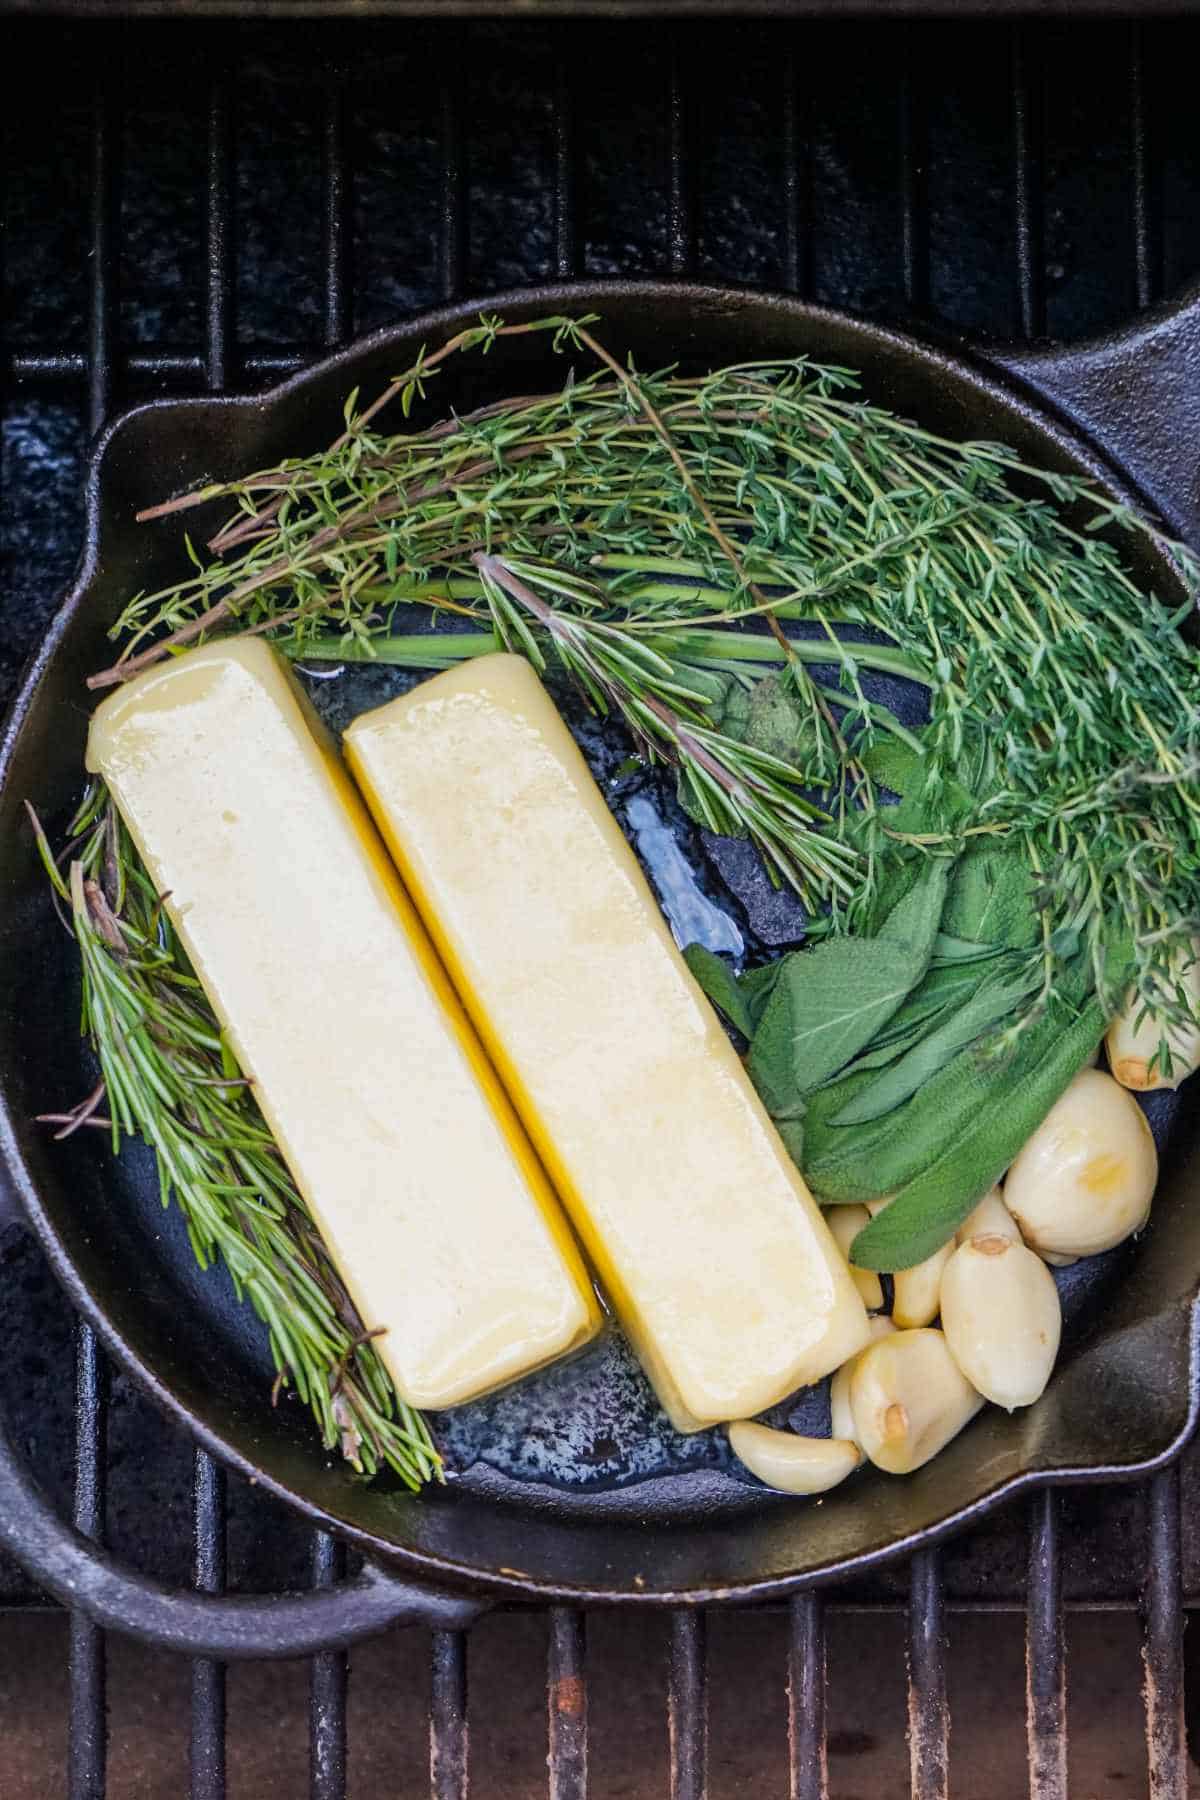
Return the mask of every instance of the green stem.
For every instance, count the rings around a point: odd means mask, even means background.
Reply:
[[[283,641],[277,647],[297,662],[318,661],[365,663],[375,662],[392,666],[439,669],[502,649],[494,632],[454,632],[357,638],[321,637],[299,643]],[[645,635],[640,641],[661,654],[714,670],[731,663],[779,664],[782,660],[781,648],[772,638],[737,634],[732,631],[680,628]],[[917,664],[892,646],[854,643],[847,646],[856,661],[868,668],[929,686],[932,678]],[[837,662],[825,640],[790,639],[795,658],[809,664],[831,666]]]

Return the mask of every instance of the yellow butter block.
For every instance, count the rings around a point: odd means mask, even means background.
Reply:
[[[646,881],[556,709],[525,660],[497,654],[460,666],[354,722],[344,739],[351,768],[657,1392],[675,1425],[684,1431],[749,1417],[841,1364],[868,1341],[867,1314],[819,1211],[777,1136],[732,1047],[674,945]]]
[[[595,1296],[553,1193],[333,748],[280,662],[261,641],[244,639],[190,651],[119,688],[96,712],[89,736],[88,767],[104,776],[173,921],[366,1327],[386,1327],[376,1346],[400,1393],[413,1405],[435,1408],[460,1403],[534,1369],[591,1337],[600,1320]]]

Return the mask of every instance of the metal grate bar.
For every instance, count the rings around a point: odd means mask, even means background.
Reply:
[[[788,1661],[788,1722],[790,1773],[789,1800],[828,1800],[828,1777],[826,1720],[826,1655],[822,1596],[817,1591],[797,1596],[791,1603]]]
[[[90,271],[86,368],[89,431],[98,432],[108,412],[111,396],[111,353],[116,300],[115,253],[115,221],[117,198],[115,113],[109,95],[101,85],[93,105],[90,219]],[[69,1689],[68,1800],[102,1800],[107,1786],[106,1648],[103,1633],[80,1613],[71,1612],[69,1632]],[[75,1457],[74,1525],[86,1536],[100,1540],[105,1532],[107,1373],[93,1331],[80,1319],[76,1324]]]
[[[559,279],[568,279],[577,273],[579,260],[576,218],[576,171],[574,113],[569,57],[560,53],[556,56],[554,72],[554,92],[552,122],[555,160],[553,205],[554,247],[554,269]]]
[[[937,1550],[923,1550],[913,1556],[910,1575],[908,1699],[908,1728],[913,1800],[949,1800],[949,1714],[946,1683],[941,1555]]]
[[[667,235],[668,261],[671,275],[685,275],[691,268],[695,259],[695,237],[689,168],[688,115],[686,88],[677,43],[672,49],[669,77],[668,106],[668,154],[669,158]]]
[[[1173,1465],[1154,1477],[1147,1490],[1147,1563],[1144,1593],[1143,1686],[1151,1800],[1185,1800],[1188,1792],[1188,1762],[1185,1736],[1180,1482],[1178,1466]]]
[[[453,301],[462,293],[466,250],[464,198],[465,188],[465,165],[459,96],[465,73],[461,51],[456,47],[446,62],[456,70],[455,79],[444,81],[440,91],[441,180],[439,220],[439,279],[442,300]]]
[[[102,88],[97,94],[93,110],[90,233],[90,279],[87,358],[89,431],[99,431],[109,410],[111,395],[113,326],[116,306],[117,135],[114,108],[108,94]]]
[[[1160,198],[1155,177],[1152,137],[1152,109],[1148,103],[1144,33],[1140,23],[1131,25],[1129,54],[1135,291],[1137,306],[1144,309],[1155,301],[1162,286],[1162,243]]]
[[[550,1609],[547,1678],[549,1800],[586,1800],[588,1785],[588,1743],[585,1621],[582,1613],[572,1608],[557,1607]]]
[[[784,286],[790,292],[808,296],[813,288],[813,184],[810,113],[807,92],[801,94],[795,51],[789,46],[784,59],[784,81],[782,114],[784,225]]]
[[[1026,340],[1044,335],[1046,331],[1042,175],[1042,94],[1034,60],[1029,56],[1024,27],[1017,27],[1013,33],[1011,58],[1018,329]]]
[[[310,1674],[310,1800],[345,1800],[347,1775],[347,1711],[348,1659],[344,1652],[324,1652],[312,1659]],[[311,1570],[314,1587],[329,1587],[345,1574],[345,1549],[327,1533],[314,1533]]]
[[[903,67],[898,92],[898,116],[900,156],[901,241],[902,275],[906,303],[912,311],[925,311],[929,300],[929,218],[927,168],[927,119],[919,84],[919,59],[913,56],[911,37],[906,43]]]
[[[231,307],[232,232],[230,167],[231,161],[231,112],[225,84],[216,81],[211,89],[208,110],[205,319],[206,325],[205,382],[210,391],[221,392],[228,386]]]
[[[69,1663],[70,1715],[69,1727],[68,1800],[103,1800],[106,1788],[107,1735],[106,1712],[106,1650],[103,1632],[78,1612],[70,1616]],[[75,1492],[72,1518],[78,1531],[98,1540],[104,1536],[107,1420],[107,1371],[94,1334],[86,1322],[76,1321],[76,1371]]]
[[[352,181],[348,161],[345,90],[339,80],[331,85],[325,95],[322,129],[322,249],[324,276],[323,331],[325,346],[334,348],[352,336],[352,287],[349,271],[350,226]]]
[[[668,1718],[670,1773],[670,1800],[705,1800],[707,1789],[707,1734],[706,1622],[703,1613],[692,1609],[675,1611],[670,1617],[668,1684]]]
[[[191,1800],[226,1800],[226,1689],[224,1664],[199,1658],[192,1663],[190,1760]],[[196,1449],[194,1462],[193,1504],[194,1583],[200,1592],[217,1595],[224,1590],[226,1579],[225,1503],[226,1485],[225,1472],[204,1450]]]
[[[210,360],[207,352],[181,351],[137,352],[110,359],[110,369],[122,375],[148,375],[194,385],[206,385]],[[88,355],[76,353],[57,353],[19,352],[8,358],[7,373],[15,381],[45,382],[53,385],[71,383],[89,379],[92,365]],[[293,372],[321,354],[321,346],[313,345],[306,348],[254,352],[238,357],[235,370],[243,374],[268,375]]]
[[[438,1630],[432,1633],[432,1673],[430,1715],[430,1784],[432,1800],[466,1800],[469,1787],[469,1746],[467,1664],[466,1635],[460,1632]]]
[[[1031,1800],[1067,1800],[1066,1674],[1059,1547],[1059,1500],[1056,1491],[1047,1488],[1031,1502],[1026,1631],[1026,1728]]]

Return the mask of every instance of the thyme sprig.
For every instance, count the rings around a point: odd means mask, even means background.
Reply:
[[[1121,540],[1156,528],[1078,478],[1033,467],[998,443],[953,442],[860,399],[851,373],[797,359],[745,363],[698,376],[622,366],[582,322],[550,321],[557,345],[586,361],[558,391],[490,404],[471,415],[386,437],[348,407],[346,431],[331,451],[221,488],[237,507],[188,581],[132,601],[113,633],[125,639],[121,661],[95,679],[104,684],[213,629],[271,630],[293,655],[338,638],[345,650],[382,648],[407,601],[467,614],[492,627],[504,608],[476,559],[499,559],[562,621],[552,648],[571,647],[574,678],[680,769],[700,808],[758,843],[777,875],[850,920],[843,887],[863,838],[854,812],[877,811],[858,756],[893,719],[862,684],[872,658],[854,638],[864,630],[928,688],[931,716],[923,738],[936,784],[973,762],[980,815],[965,828],[1030,836],[1057,930],[1081,931],[1100,970],[1106,943],[1132,929],[1136,986],[1160,1013],[1170,1011],[1170,950],[1200,927],[1200,793],[1197,782],[1200,659],[1178,633],[1181,615],[1143,595],[1122,557]],[[765,620],[777,656],[811,717],[809,774],[826,803],[815,818],[788,783],[765,796],[755,782],[731,782],[708,766],[703,707],[656,690],[675,681],[634,645],[665,655],[661,635],[689,627],[723,630],[734,670],[756,619]],[[546,634],[543,620],[523,638],[507,615],[502,636],[528,653]],[[1172,547],[1186,586],[1198,587],[1195,560]],[[468,349],[493,342],[508,327],[489,319]],[[831,683],[814,661],[813,639],[827,644]],[[874,882],[875,853],[859,863],[858,883]]]
[[[172,928],[170,921],[105,788],[95,783],[71,823],[66,857],[56,859],[34,815],[39,850],[65,919],[78,944],[82,976],[82,1024],[99,1060],[101,1081],[77,1109],[50,1119],[64,1136],[83,1125],[107,1127],[115,1153],[124,1139],[141,1139],[154,1151],[164,1207],[174,1198],[182,1213],[199,1267],[222,1261],[236,1289],[267,1326],[278,1390],[289,1385],[311,1410],[324,1443],[368,1475],[388,1465],[413,1489],[440,1474],[440,1460],[422,1416],[400,1400],[303,1203]],[[109,1117],[96,1116],[105,1099]]]

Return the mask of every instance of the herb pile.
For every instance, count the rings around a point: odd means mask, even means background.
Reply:
[[[810,946],[736,980],[725,966],[693,958],[712,997],[749,1042],[749,1070],[821,1199],[899,1196],[855,1243],[855,1260],[890,1269],[945,1238],[1011,1137],[1010,1157],[1089,1053],[1131,983],[1164,1029],[1186,1016],[1176,953],[1200,928],[1200,658],[1178,633],[1186,606],[1152,603],[1126,570],[1120,540],[1154,529],[1079,480],[1028,467],[1000,444],[951,442],[861,400],[852,373],[796,359],[749,363],[698,375],[624,367],[580,319],[512,324],[488,318],[417,361],[366,407],[349,397],[343,432],[329,450],[162,503],[148,517],[228,502],[229,512],[178,585],[132,598],[113,630],[121,656],[91,682],[102,688],[208,635],[266,631],[289,656],[433,668],[504,646],[579,687],[598,711],[623,721],[642,756],[674,768],[683,806],[710,831],[747,836],[806,906]],[[389,403],[408,419],[448,358],[538,331],[573,360],[564,386],[392,434],[377,423]],[[914,730],[881,697],[878,677],[917,684],[928,721]],[[87,1024],[104,1062],[106,1025],[86,958]],[[1182,585],[1197,586],[1192,559],[1175,550]],[[139,1112],[119,1123],[154,1140]],[[188,1188],[165,1176],[191,1218]]]
[[[67,846],[57,860],[34,816],[40,852],[63,917],[79,946],[83,980],[83,1028],[97,1052],[101,1080],[93,1092],[69,1114],[45,1117],[62,1138],[87,1125],[108,1131],[115,1152],[124,1137],[140,1137],[155,1153],[164,1207],[174,1198],[186,1219],[192,1250],[201,1269],[222,1261],[236,1289],[267,1325],[277,1373],[276,1391],[289,1384],[312,1410],[325,1444],[369,1476],[387,1465],[414,1489],[440,1473],[440,1461],[422,1416],[400,1400],[313,1224],[107,791],[95,783],[71,823]]]

